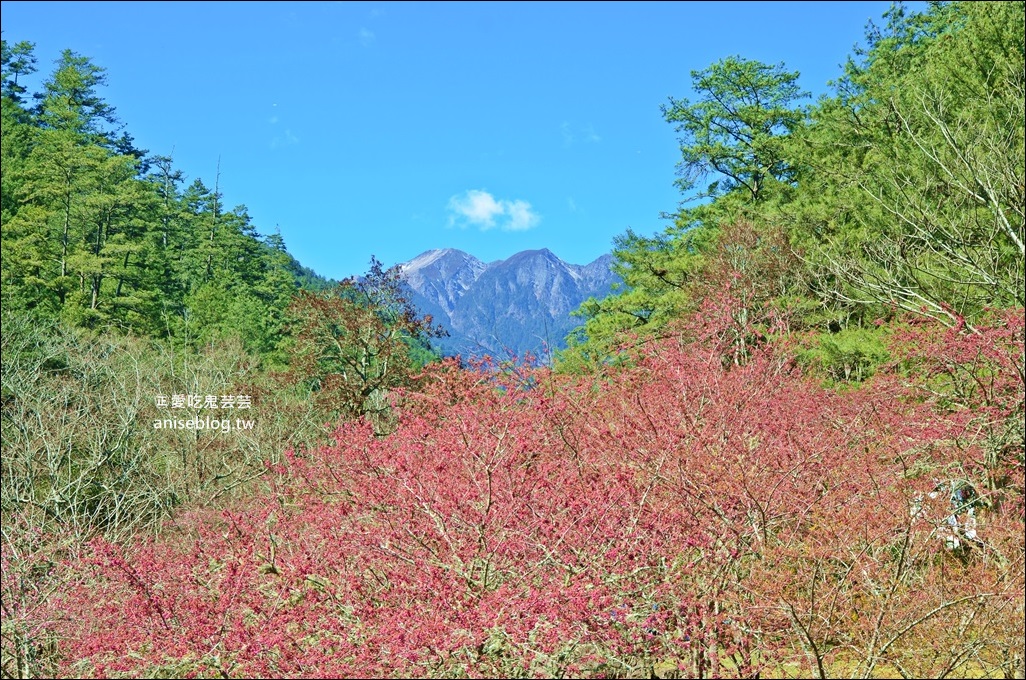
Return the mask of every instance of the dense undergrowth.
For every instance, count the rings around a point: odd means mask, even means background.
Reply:
[[[742,362],[727,361],[715,307],[684,331],[691,341],[650,343],[626,365],[584,378],[524,368],[489,373],[445,363],[428,369],[423,390],[396,396],[397,429],[385,438],[361,421],[341,426],[328,445],[296,449],[268,467],[270,484],[221,509],[194,507],[176,516],[158,537],[70,545],[42,532],[16,556],[4,541],[5,673],[16,656],[36,674],[95,676],[630,676],[813,675],[936,677],[972,674],[1011,677],[1022,672],[1024,540],[1022,419],[1023,314],[1017,309],[972,332],[918,323],[904,327],[894,362],[858,388],[840,394],[803,375],[784,342],[757,348]]]

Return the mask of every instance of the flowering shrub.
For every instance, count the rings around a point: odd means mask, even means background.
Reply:
[[[756,673],[944,675],[954,672],[1013,673],[1022,668],[1023,608],[1022,468],[1009,468],[1005,493],[1019,500],[978,514],[978,541],[955,554],[936,535],[951,509],[929,504],[937,475],[954,467],[977,476],[987,439],[971,418],[956,417],[890,376],[877,376],[864,388],[840,396],[803,379],[791,362],[765,347],[750,348],[746,362],[725,366],[715,336],[689,345],[654,344],[627,367],[587,378],[553,375],[543,370],[484,375],[444,363],[424,374],[424,391],[399,397],[397,430],[384,438],[361,422],[341,425],[329,447],[291,453],[273,470],[275,489],[227,512],[198,511],[180,518],[162,538],[119,547],[98,539],[90,544],[85,561],[66,564],[66,587],[43,604],[61,643],[61,675],[276,676],[403,676],[751,676]]]
[[[985,478],[987,488],[997,503],[1006,497],[1018,506],[1014,510],[1022,513],[1024,449],[1024,343],[1026,339],[1026,319],[1021,308],[992,312],[984,324],[971,328],[963,322],[951,328],[941,329],[931,325],[915,325],[895,337],[896,353],[904,357],[907,371],[916,377],[915,390],[925,398],[935,400],[947,417],[962,420],[982,443],[983,455],[972,463]]]

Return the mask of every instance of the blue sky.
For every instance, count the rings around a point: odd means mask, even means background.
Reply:
[[[567,3],[197,2],[2,2],[3,36],[9,42],[34,41],[41,79],[49,74],[62,49],[71,49],[107,69],[108,86],[102,92],[142,149],[174,157],[176,168],[212,187],[220,158],[220,187],[228,205],[245,204],[261,234],[280,230],[292,255],[324,276],[339,278],[365,272],[372,254],[389,267],[433,248],[455,247],[490,262],[527,249],[548,248],[569,263],[584,264],[611,250],[614,238],[630,228],[645,235],[664,229],[662,213],[674,210],[682,198],[673,184],[679,151],[675,132],[659,112],[668,97],[692,98],[690,73],[732,54],[800,71],[800,84],[815,95],[823,94],[871,19],[879,23],[890,2],[571,2]]]

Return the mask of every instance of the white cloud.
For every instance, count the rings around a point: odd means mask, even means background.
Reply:
[[[374,32],[362,26],[357,35],[362,46],[367,47],[373,43],[376,37]]]
[[[521,200],[517,200],[510,202],[503,202],[506,206],[506,212],[509,217],[509,221],[503,228],[507,230],[516,231],[522,231],[530,229],[537,225],[540,221],[540,216],[533,212],[531,206],[528,202]]]
[[[527,201],[497,199],[485,190],[468,190],[462,194],[451,197],[446,208],[450,212],[449,225],[463,227],[474,226],[484,231],[497,227],[506,231],[521,231],[533,228],[540,223],[541,218]]]
[[[459,221],[485,229],[495,227],[495,216],[503,214],[503,209],[493,196],[487,192],[479,190],[470,190],[461,195],[451,197],[448,203],[448,210],[453,213],[450,217],[450,225],[454,224]]]

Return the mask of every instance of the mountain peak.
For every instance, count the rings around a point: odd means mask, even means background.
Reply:
[[[511,260],[515,258],[542,257],[548,259],[554,259],[562,262],[562,260],[547,248],[542,248],[540,249],[526,250],[515,254],[507,259]]]
[[[440,260],[471,261],[478,261],[474,257],[462,251],[451,248],[444,248],[442,249],[431,249],[400,265],[400,267],[403,272],[419,270],[432,265]]]
[[[447,318],[453,313],[455,303],[486,269],[486,265],[476,258],[460,250],[450,248],[429,250],[407,262],[399,265],[402,276],[406,282],[421,298],[419,305],[424,313],[428,313],[437,318]]]
[[[590,297],[603,297],[610,293],[612,283],[618,278],[609,268],[613,258],[603,257],[588,265],[567,264],[547,248],[521,251],[506,259],[485,264],[473,256],[458,250],[448,248],[430,250],[401,265],[403,277],[413,292],[411,300],[422,314],[431,314],[451,335],[438,343],[446,355],[514,354],[522,357],[527,351],[542,357],[546,346],[551,350],[563,346],[564,337],[581,322],[569,314]]]

